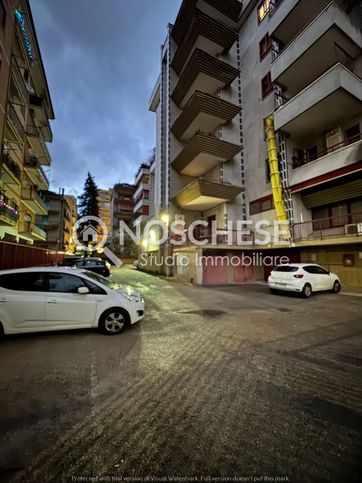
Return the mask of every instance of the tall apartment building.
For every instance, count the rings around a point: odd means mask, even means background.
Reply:
[[[112,232],[113,227],[112,222],[112,207],[113,189],[111,188],[106,190],[98,189],[98,195],[99,217],[103,220],[107,227],[108,233],[108,240],[111,240],[113,235]]]
[[[203,284],[234,283],[267,277],[271,267],[218,264],[205,266],[196,264],[196,255],[238,257],[259,253],[263,256],[284,254],[294,261],[309,261],[323,264],[340,274],[343,281],[351,285],[362,285],[362,138],[362,56],[361,14],[359,1],[295,0],[225,0],[184,0],[174,25],[169,25],[166,41],[162,47],[160,76],[152,94],[149,107],[156,115],[156,154],[153,203],[156,220],[166,211],[171,219],[185,220],[187,226],[197,219],[216,223],[218,230],[217,242],[212,243],[204,229],[203,237],[208,241],[204,247],[187,246],[172,250],[176,257],[189,257],[189,267],[175,266],[174,274]],[[226,242],[225,233],[229,223],[237,220],[266,221],[287,224],[284,247],[276,246],[275,238],[266,246],[236,245],[234,236],[231,245]],[[254,243],[254,232],[245,241]]]
[[[113,186],[112,209],[112,218],[113,234],[113,238],[119,238],[119,229],[121,221],[126,222],[128,226],[132,226],[134,217],[133,209],[134,207],[133,200],[133,196],[135,192],[136,186],[124,183],[120,183]]]
[[[46,232],[46,242],[37,242],[38,245],[46,247],[53,250],[67,251],[72,237],[72,211],[67,198],[64,194],[64,189],[63,192],[57,193],[50,191],[44,191],[44,198],[47,205],[47,215],[37,216],[36,221],[37,225]]]
[[[139,169],[136,175],[135,182],[135,191],[133,195],[133,202],[134,226],[141,224],[147,220],[149,216],[150,210],[150,196],[149,198],[150,190],[150,166],[147,164],[142,164]]]
[[[0,0],[0,47],[1,51],[0,86],[0,139],[1,143],[0,198],[0,238],[7,241],[32,243],[36,241],[45,241],[46,233],[36,224],[36,216],[46,216],[47,208],[42,193],[48,189],[49,183],[43,168],[51,165],[51,158],[45,142],[52,142],[52,132],[48,121],[54,119],[54,114],[46,77],[31,11],[29,1]]]

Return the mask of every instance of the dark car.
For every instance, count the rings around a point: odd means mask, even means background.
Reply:
[[[110,270],[110,264],[106,261],[100,258],[83,258],[75,261],[71,266],[79,269],[83,269],[97,273],[103,276],[108,277],[111,275]]]
[[[72,256],[66,256],[62,261],[57,264],[59,266],[69,267],[74,266],[74,265],[77,261],[82,260],[82,257]]]

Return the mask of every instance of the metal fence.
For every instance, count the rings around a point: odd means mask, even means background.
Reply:
[[[47,266],[54,265],[63,260],[65,253],[53,251],[32,246],[25,245],[7,242],[0,242],[0,269],[2,270],[16,268],[23,268],[35,266]]]

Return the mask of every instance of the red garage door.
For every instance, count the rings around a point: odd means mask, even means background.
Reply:
[[[228,268],[226,260],[221,257],[217,257],[207,256],[203,261],[203,285],[224,285],[228,283]]]
[[[243,265],[242,261],[242,257],[237,256],[233,256],[232,259],[233,279],[233,283],[239,283],[246,282],[254,279],[254,271],[253,266],[249,264],[249,266],[245,265]],[[237,259],[239,259],[239,264],[237,260]]]

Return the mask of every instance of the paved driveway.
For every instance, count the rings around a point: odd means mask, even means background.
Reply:
[[[3,481],[50,482],[75,481],[82,476],[113,476],[115,481],[154,476],[156,482],[163,477],[198,477],[200,481],[213,477],[231,481],[276,481],[256,477],[280,477],[287,481],[356,481],[361,473],[362,383],[362,298],[320,293],[307,300],[292,296],[271,296],[263,285],[246,285],[239,287],[204,288],[159,279],[128,268],[114,270],[114,279],[133,284],[143,293],[147,304],[147,316],[143,322],[116,337],[101,336],[95,330],[6,338],[0,345],[0,474]]]

